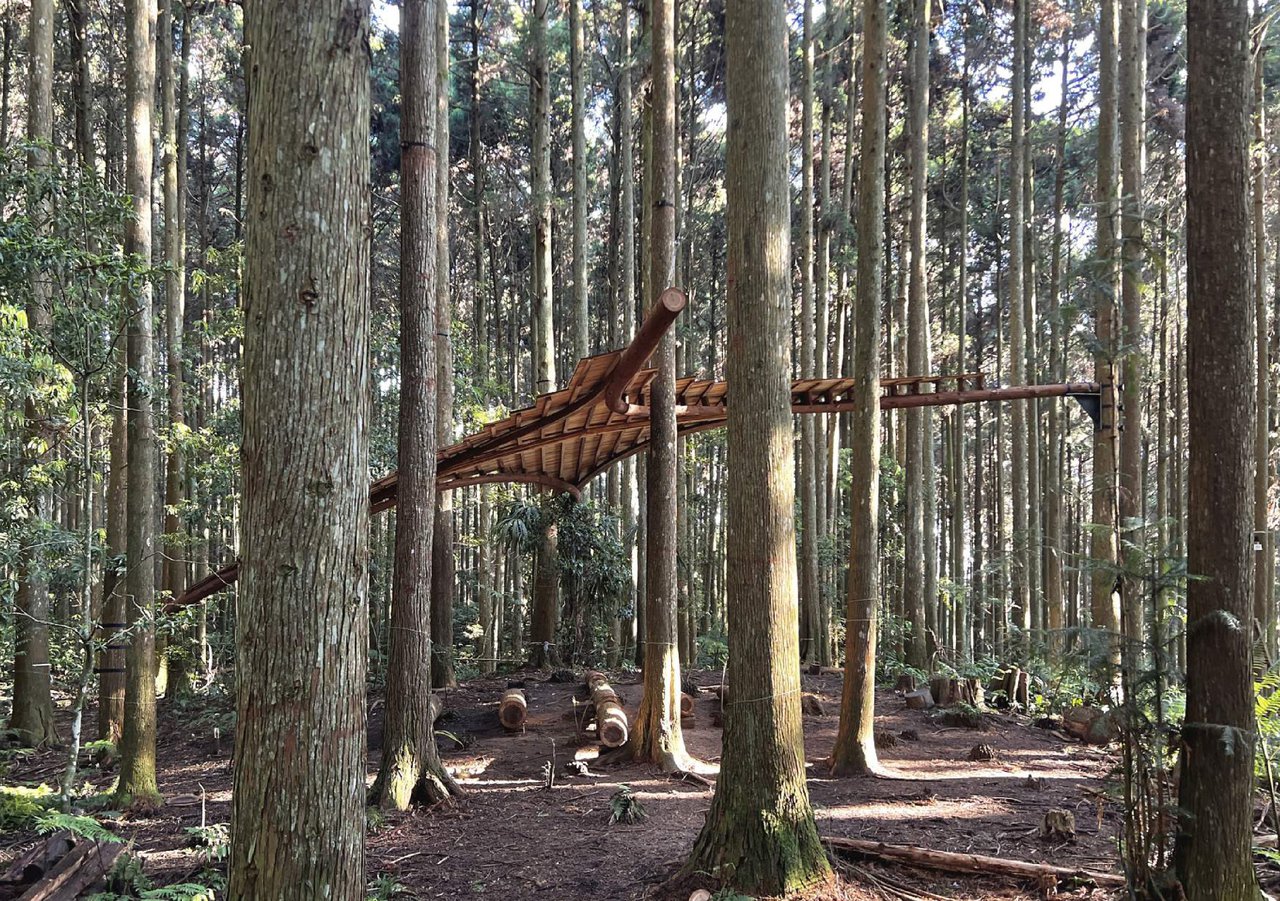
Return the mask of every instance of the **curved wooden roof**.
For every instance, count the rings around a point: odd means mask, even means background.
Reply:
[[[531,483],[578,496],[587,483],[619,461],[645,449],[650,441],[649,396],[657,370],[641,368],[687,302],[684,293],[670,287],[662,294],[628,348],[582,359],[564,389],[538,396],[534,403],[438,452],[437,491],[487,483]],[[958,404],[1042,397],[1098,395],[1099,386],[1089,383],[987,388],[981,372],[956,375],[881,379],[881,409]],[[729,394],[727,382],[686,377],[676,382],[677,428],[682,435],[720,427],[726,422]],[[795,380],[792,386],[792,408],[795,413],[837,413],[854,409],[854,380],[844,378]],[[170,607],[192,604],[230,585],[239,574],[236,562],[190,586]],[[370,510],[375,513],[395,506],[397,499],[397,472],[393,472],[371,483]]]

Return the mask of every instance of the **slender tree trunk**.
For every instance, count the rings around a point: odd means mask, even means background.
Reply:
[[[651,437],[646,466],[647,543],[646,552],[646,614],[644,691],[631,742],[636,759],[657,763],[665,771],[688,769],[689,764],[680,724],[680,660],[678,650],[677,508],[676,504],[678,469],[675,398],[675,336],[668,332],[652,358],[656,373],[649,390]],[[675,280],[676,133],[675,119],[674,0],[652,0],[650,11],[652,110],[652,177],[645,185],[645,201],[651,211],[649,254],[649,284],[652,290],[669,287]]]
[[[875,673],[880,585],[879,484],[881,440],[880,405],[881,287],[884,246],[880,224],[884,215],[887,9],[884,0],[865,0],[863,7],[862,95],[861,102],[862,127],[859,153],[857,259],[854,348],[852,364],[853,394],[859,402],[852,416],[850,436],[851,460],[850,530],[851,538],[847,592],[846,657],[839,727],[831,762],[833,775],[867,774],[879,766],[873,738]]]
[[[1112,659],[1118,662],[1119,647],[1113,640],[1120,627],[1120,611],[1111,568],[1117,561],[1115,474],[1116,465],[1115,324],[1115,299],[1120,293],[1117,253],[1119,224],[1117,150],[1118,82],[1117,53],[1118,37],[1117,0],[1100,0],[1097,36],[1099,63],[1097,178],[1097,220],[1095,288],[1094,302],[1097,349],[1095,357],[1095,380],[1102,385],[1101,424],[1094,436],[1090,544],[1092,624],[1100,643],[1109,647]]]
[[[29,745],[40,746],[56,741],[51,693],[49,645],[49,592],[41,537],[33,531],[26,535],[21,551],[14,615],[13,705],[8,725]],[[40,143],[28,153],[28,164],[33,173],[47,169],[53,164],[50,146],[53,139],[53,66],[54,0],[32,0],[28,48],[28,141]],[[26,310],[32,354],[45,357],[52,334],[53,281],[41,272],[32,277],[31,297]],[[29,472],[48,462],[36,448],[51,443],[44,424],[46,414],[31,396],[24,403],[24,466]],[[33,523],[47,522],[52,514],[49,490],[38,486],[32,493],[30,516]],[[30,213],[40,234],[48,230],[53,211],[48,200],[32,196]]]
[[[926,200],[928,153],[928,76],[930,0],[913,0],[912,11],[911,41],[909,57],[910,78],[908,96],[910,247],[907,336],[907,375],[927,375],[929,371],[928,336],[929,322],[926,253]],[[903,589],[904,611],[909,632],[905,658],[908,665],[925,672],[929,667],[929,644],[926,632],[927,607],[936,601],[926,595],[928,544],[926,483],[932,484],[934,463],[930,424],[925,421],[932,415],[925,407],[907,410],[906,524]]]
[[[1197,577],[1188,581],[1187,708],[1183,730],[1179,806],[1182,814],[1176,849],[1176,868],[1189,901],[1243,901],[1260,897],[1252,864],[1252,822],[1256,724],[1248,623],[1252,609],[1250,551],[1255,401],[1252,391],[1239,392],[1230,404],[1221,402],[1222,385],[1245,386],[1254,379],[1254,317],[1251,291],[1248,125],[1250,15],[1248,3],[1193,0],[1188,4],[1187,190],[1189,457],[1188,571]]]
[[[1045,491],[1045,570],[1044,575],[1047,636],[1048,646],[1056,651],[1063,647],[1062,630],[1064,625],[1062,475],[1063,410],[1061,403],[1050,403],[1048,411],[1048,461]],[[1063,32],[1061,60],[1062,74],[1060,88],[1062,97],[1059,105],[1055,153],[1055,170],[1049,299],[1050,365],[1050,381],[1064,380],[1066,376],[1064,360],[1061,297],[1063,282],[1063,230],[1062,226],[1067,169],[1066,148],[1069,105],[1068,100],[1072,40],[1069,28]]]
[[[1012,125],[1009,203],[1009,268],[1007,285],[1009,301],[1009,378],[1012,385],[1026,384],[1025,347],[1026,343],[1023,294],[1025,221],[1024,217],[1025,115],[1025,75],[1027,63],[1027,0],[1013,0],[1014,34],[1012,85]],[[1028,517],[1028,460],[1026,410],[1024,403],[1014,402],[1009,411],[1011,440],[1010,449],[1012,505],[1013,552],[1010,568],[1010,602],[1013,613],[1013,626],[1021,630],[1019,646],[1023,654],[1031,625],[1031,595],[1029,578]]]
[[[1254,506],[1254,630],[1268,660],[1274,652],[1275,613],[1272,601],[1273,583],[1272,565],[1274,546],[1268,526],[1268,512],[1271,477],[1270,450],[1270,358],[1267,292],[1267,243],[1265,209],[1266,176],[1267,170],[1265,96],[1263,77],[1263,52],[1255,53],[1253,88],[1253,145],[1252,149],[1254,288],[1256,335],[1256,400]]]
[[[431,685],[437,689],[456,686],[453,661],[453,622],[456,570],[454,551],[454,492],[436,492],[432,543],[430,628],[432,661]],[[436,412],[438,446],[445,447],[453,442],[454,373],[453,334],[453,304],[449,277],[449,241],[448,218],[449,166],[448,152],[437,153],[437,233],[438,271],[443,277],[437,277],[436,344],[437,381]],[[437,65],[437,82],[435,94],[439,146],[448,147],[449,97],[449,4],[437,2],[435,28]],[[476,192],[476,296],[480,297],[487,288],[484,270],[482,197],[483,191],[483,163],[476,112],[479,84],[473,81],[473,121],[471,154]],[[473,78],[479,66],[479,33],[473,30],[474,49]],[[487,374],[487,365],[477,372],[482,384]],[[487,335],[479,343],[487,346]]]
[[[587,164],[585,126],[586,119],[584,73],[585,68],[583,40],[582,0],[567,0],[569,9],[571,66],[573,219],[572,245],[573,295],[573,348],[575,360],[586,357],[590,352],[587,272]]]
[[[148,806],[159,802],[155,765],[156,719],[155,642],[152,612],[154,607],[156,535],[155,434],[152,394],[155,375],[154,326],[151,284],[145,282],[128,298],[132,308],[127,334],[128,388],[127,576],[126,581],[127,619],[131,634],[126,666],[125,711],[116,804]],[[126,251],[148,261],[152,252],[151,201],[153,150],[152,121],[155,81],[155,40],[156,10],[154,0],[128,0],[126,5],[127,47],[126,103],[130,112],[127,136],[126,186],[132,199],[133,216],[126,229]]]
[[[730,272],[728,381],[737,387],[727,426],[732,484],[729,494],[729,657],[727,679],[731,692],[725,708],[724,755],[712,805],[686,869],[709,872],[736,889],[755,895],[775,895],[797,890],[829,877],[829,866],[814,823],[806,785],[800,705],[799,650],[793,623],[797,614],[794,521],[794,440],[790,402],[790,329],[786,10],[784,0],[735,0],[727,6],[728,163],[726,176],[728,248]]]
[[[458,790],[439,760],[430,708],[431,686],[430,596],[437,443],[437,319],[440,280],[447,278],[447,256],[440,253],[439,231],[441,218],[440,169],[447,147],[436,100],[441,84],[437,76],[442,46],[437,39],[437,0],[406,0],[401,7],[400,62],[401,105],[400,370],[397,519],[387,674],[387,700],[380,770],[371,795],[382,806],[404,811],[413,802],[436,804]]]
[[[107,548],[110,560],[103,568],[102,603],[100,638],[103,642],[103,650],[99,656],[98,713],[98,738],[119,743],[123,731],[125,682],[125,643],[122,633],[126,626],[125,592],[120,582],[121,573],[127,572],[120,562],[126,557],[127,503],[127,481],[126,367],[121,366],[119,375],[112,383],[112,398],[114,409],[109,450],[109,471],[106,496]]]
[[[187,548],[182,538],[183,527],[179,514],[185,480],[182,441],[185,430],[184,387],[185,250],[180,201],[178,125],[178,73],[174,57],[174,0],[160,0],[158,43],[162,112],[162,147],[166,321],[165,325],[170,439],[166,473],[162,588],[175,598],[185,589]],[[182,675],[177,681],[185,684],[191,669],[186,661],[177,666]]]
[[[815,378],[814,290],[813,179],[814,161],[813,136],[814,67],[813,0],[804,0],[802,46],[802,119],[800,137],[802,151],[800,212],[801,232],[800,245],[801,293],[800,358],[799,377]],[[801,526],[800,530],[801,654],[803,660],[817,660],[820,637],[816,448],[814,416],[803,416],[800,421],[801,434],[799,476],[800,486]]]
[[[363,844],[365,815],[368,498],[370,176],[369,172],[369,0],[316,0],[301,17],[292,2],[253,0],[244,11],[250,76],[244,363],[243,542],[237,636],[237,722],[228,899],[364,898]],[[432,184],[430,135],[408,155],[422,159],[421,180]],[[429,224],[416,247],[434,248]],[[406,504],[430,516],[430,503]]]
[[[1126,649],[1142,638],[1145,564],[1142,440],[1143,434],[1141,309],[1145,262],[1143,184],[1143,138],[1145,106],[1146,0],[1121,0],[1120,115],[1120,145],[1122,192],[1121,223],[1121,269],[1123,425],[1120,433],[1118,511],[1124,542],[1123,631]]]

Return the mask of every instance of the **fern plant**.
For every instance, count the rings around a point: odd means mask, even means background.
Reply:
[[[623,783],[610,799],[611,814],[609,824],[612,825],[620,823],[629,824],[635,824],[645,819],[647,814],[631,788]]]
[[[64,831],[76,837],[97,842],[122,843],[123,839],[109,830],[93,817],[82,815],[67,814],[56,810],[46,810],[33,817],[34,828],[39,834],[46,835]]]

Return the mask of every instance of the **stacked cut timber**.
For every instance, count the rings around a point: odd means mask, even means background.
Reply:
[[[507,731],[515,731],[523,729],[526,720],[527,710],[527,702],[524,692],[517,688],[511,688],[505,692],[499,704],[498,715],[501,724]]]
[[[629,724],[618,695],[612,688],[604,674],[597,672],[587,672],[586,681],[595,715],[597,734],[601,743],[606,747],[618,747],[626,743],[629,733]]]
[[[979,680],[971,678],[956,678],[943,675],[934,675],[929,682],[929,688],[937,706],[949,706],[960,703],[981,707],[984,701],[984,692]]]

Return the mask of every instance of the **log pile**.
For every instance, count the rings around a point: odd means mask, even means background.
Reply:
[[[0,876],[0,897],[18,897],[20,901],[72,901],[86,893],[104,878],[120,855],[129,847],[119,842],[103,842],[72,838],[68,833],[58,833],[19,857]]]
[[[619,697],[610,685],[604,674],[595,671],[586,673],[586,681],[594,711],[598,738],[605,747],[612,748],[625,744],[629,735],[629,723]]]
[[[980,708],[984,704],[985,694],[979,680],[975,678],[957,678],[944,675],[934,675],[929,682],[930,691],[936,704],[945,707],[961,703]]]
[[[523,729],[526,721],[527,711],[527,702],[524,691],[518,688],[509,688],[504,693],[498,707],[498,717],[501,724],[506,731],[518,731]]]

